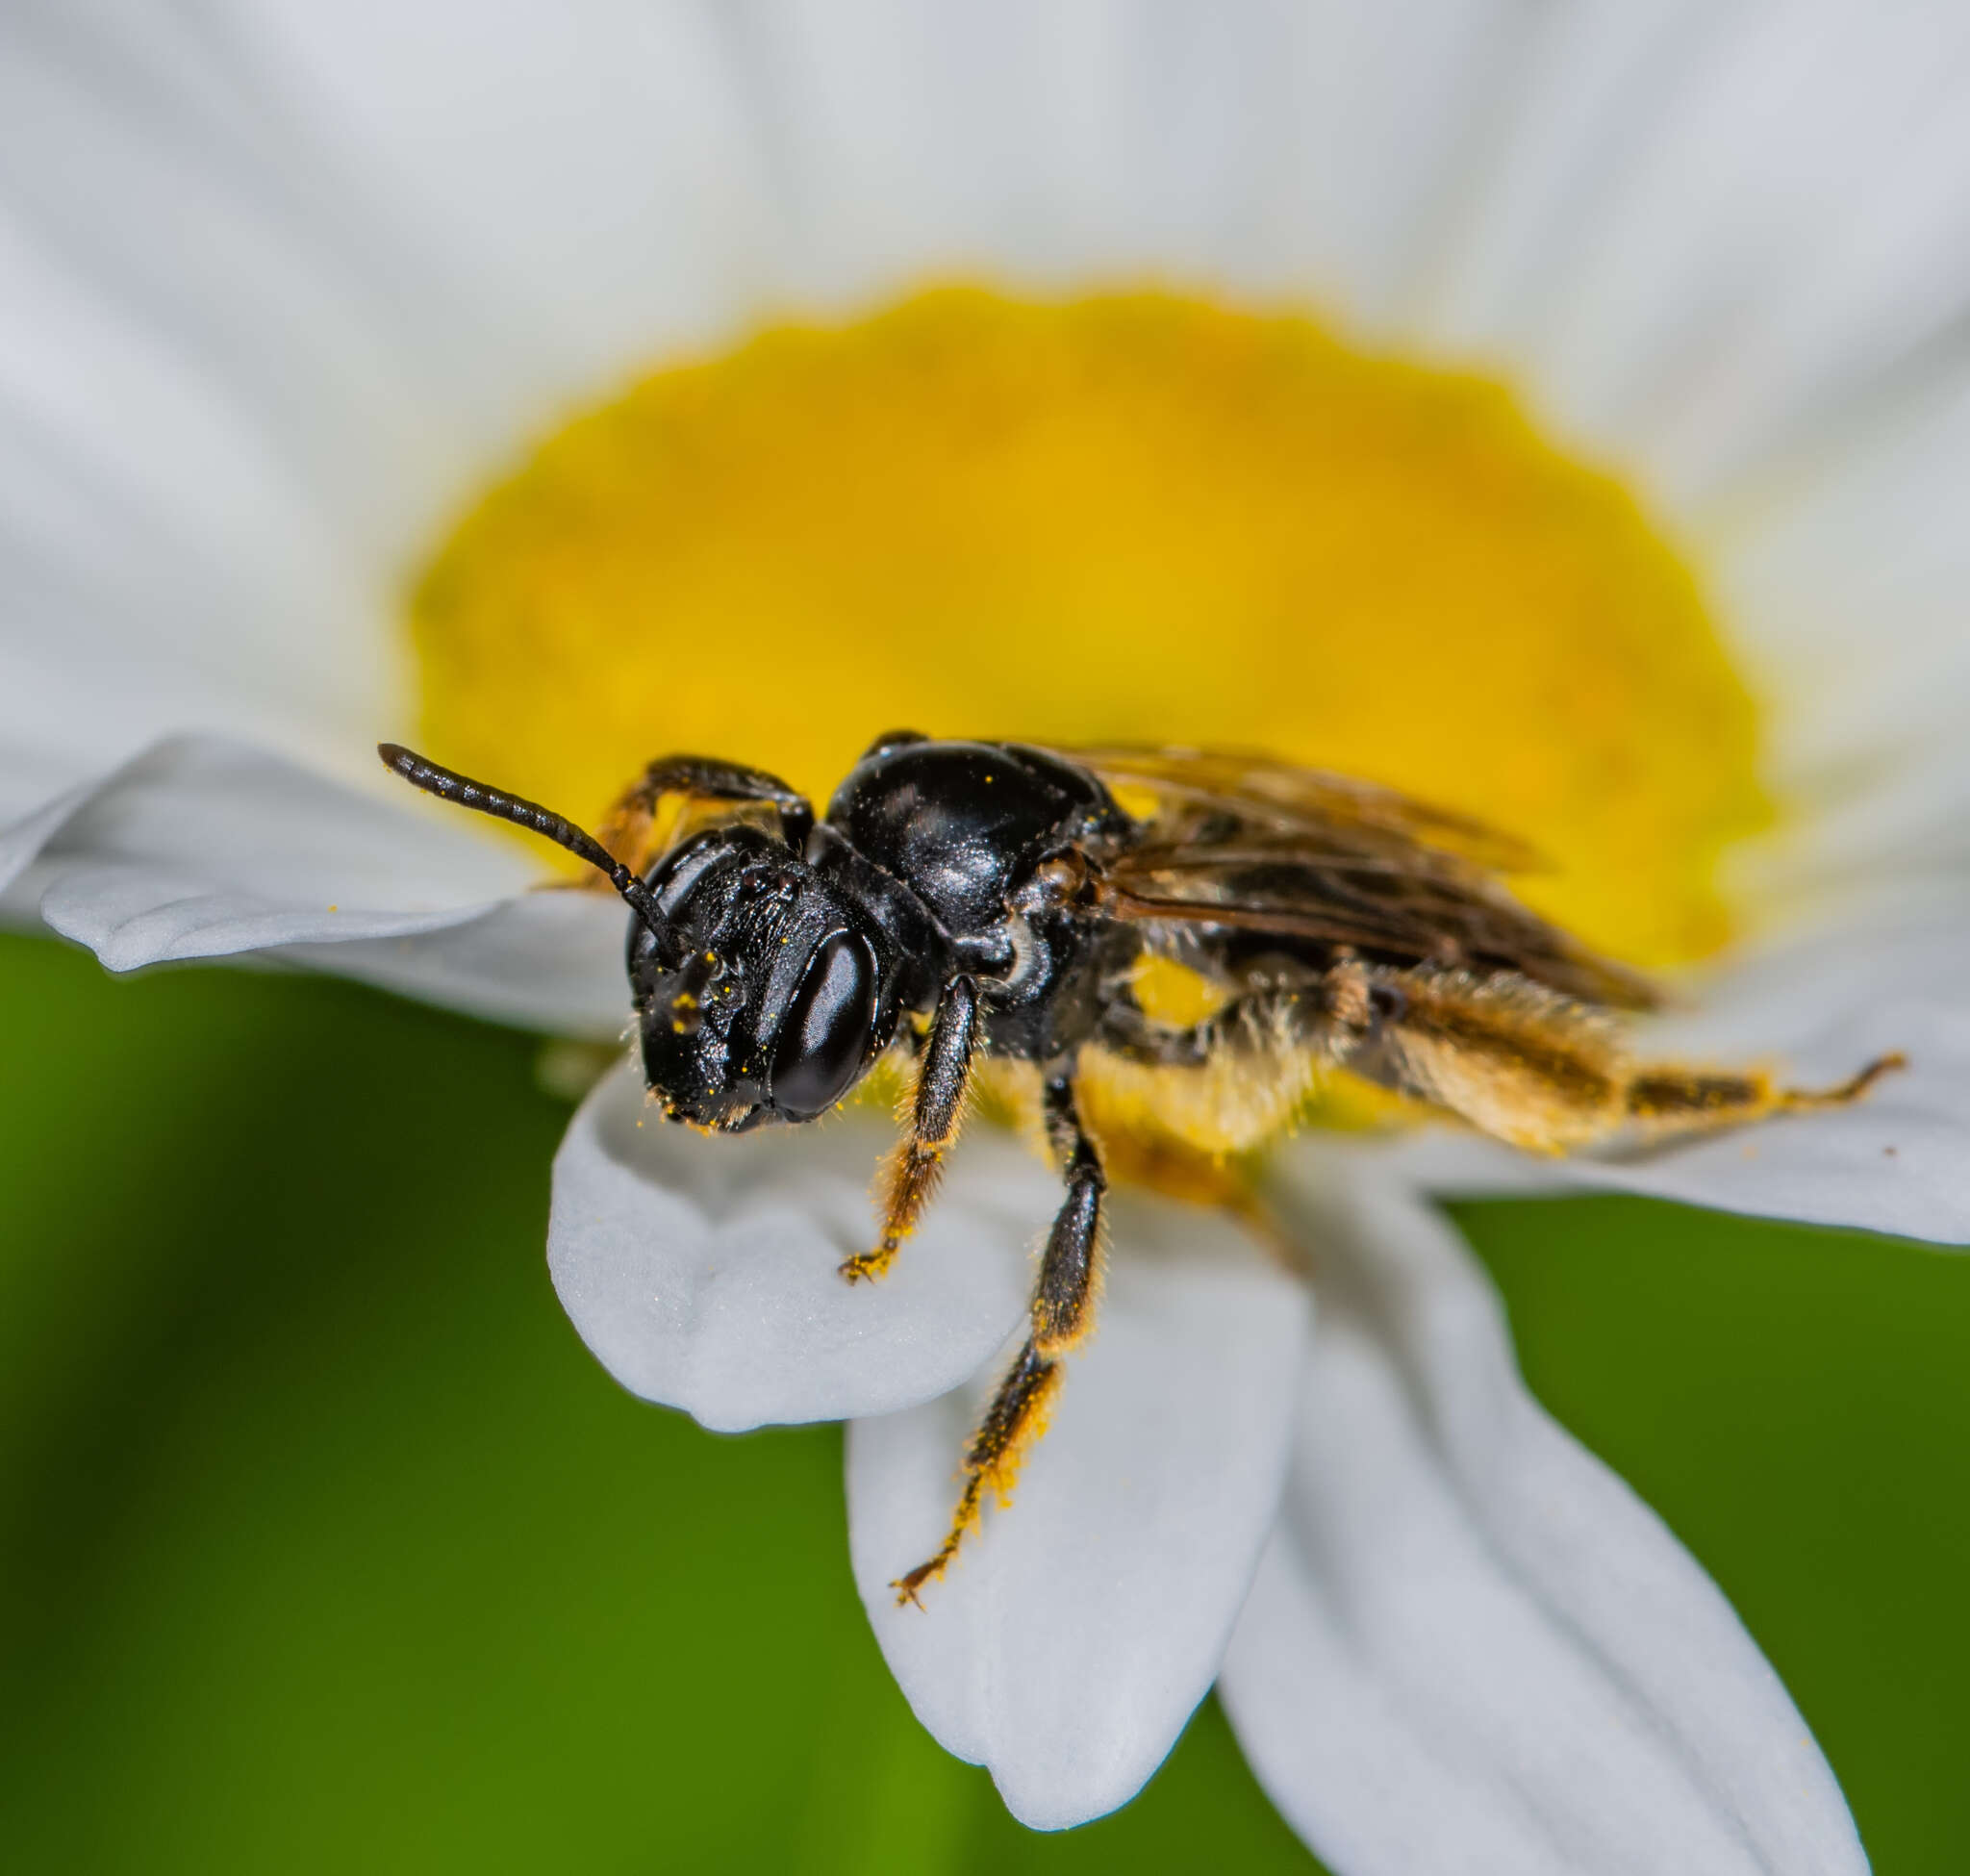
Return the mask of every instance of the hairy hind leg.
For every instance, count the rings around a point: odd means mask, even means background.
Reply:
[[[1677,1129],[1730,1126],[1780,1114],[1818,1110],[1845,1105],[1861,1099],[1882,1076],[1906,1066],[1906,1056],[1897,1051],[1878,1057],[1843,1083],[1818,1091],[1782,1088],[1762,1073],[1730,1074],[1650,1063],[1631,1072],[1624,1089],[1626,1117],[1641,1126]]]
[[[1766,1074],[1629,1062],[1612,1013],[1566,999],[1514,973],[1372,969],[1351,962],[1338,965],[1324,979],[1318,1006],[1339,1059],[1400,1091],[1453,1112],[1482,1131],[1530,1152],[1561,1153],[1598,1145],[1629,1131],[1663,1133],[1719,1128],[1783,1114],[1842,1105],[1861,1098],[1881,1076],[1904,1064],[1900,1054],[1884,1055],[1837,1087],[1802,1091],[1779,1086]]]

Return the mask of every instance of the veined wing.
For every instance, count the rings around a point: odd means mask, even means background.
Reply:
[[[1492,873],[1518,874],[1549,870],[1546,861],[1527,843],[1462,813],[1414,799],[1392,789],[1333,773],[1301,768],[1262,754],[1238,751],[1108,745],[1057,751],[1099,774],[1112,789],[1149,792],[1157,798],[1156,826],[1175,834],[1181,827],[1229,814],[1246,826],[1334,836],[1351,832],[1365,843],[1385,836],[1402,849],[1418,846],[1461,857]]]
[[[1133,922],[1274,934],[1287,950],[1311,944],[1351,948],[1370,960],[1480,971],[1511,970],[1582,1001],[1629,1009],[1654,1008],[1660,995],[1645,977],[1593,951],[1516,900],[1495,873],[1522,868],[1530,850],[1480,824],[1371,785],[1250,756],[1207,751],[1101,748],[1060,751],[1097,773],[1111,788],[1152,791],[1158,802],[1143,842],[1106,863],[1105,885],[1110,915]]]

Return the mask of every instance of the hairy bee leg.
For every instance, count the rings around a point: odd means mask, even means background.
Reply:
[[[900,1604],[918,1602],[920,1589],[942,1575],[979,1518],[987,1490],[1006,1502],[1024,1454],[1044,1432],[1048,1412],[1062,1379],[1062,1358],[1090,1332],[1099,1287],[1101,1216],[1106,1179],[1099,1153],[1080,1123],[1070,1076],[1058,1073],[1047,1080],[1044,1096],[1047,1131],[1062,1160],[1067,1191],[1050,1228],[1031,1303],[1029,1335],[995,1393],[962,1460],[964,1482],[947,1536],[931,1558],[892,1584]]]
[[[811,803],[787,783],[766,772],[704,757],[671,754],[649,763],[643,775],[622,793],[602,823],[597,835],[610,854],[641,875],[657,856],[649,850],[649,837],[657,807],[665,797],[672,794],[699,799],[770,803],[778,810],[785,844],[797,854],[803,850],[815,819]]]
[[[1625,1089],[1626,1116],[1642,1124],[1680,1128],[1723,1127],[1776,1114],[1817,1110],[1846,1105],[1862,1098],[1882,1076],[1907,1066],[1906,1056],[1897,1051],[1875,1059],[1846,1081],[1822,1091],[1781,1088],[1763,1074],[1731,1074],[1653,1065],[1634,1071]]]
[[[1609,1016],[1507,973],[1480,978],[1464,972],[1375,971],[1351,961],[1336,964],[1322,980],[1316,1007],[1334,1059],[1402,1092],[1455,1113],[1483,1132],[1530,1152],[1562,1153],[1600,1145],[1632,1128],[1661,1132],[1719,1129],[1784,1113],[1836,1106],[1859,1099],[1882,1075],[1904,1064],[1901,1055],[1884,1055],[1837,1087],[1817,1091],[1782,1089],[1764,1074],[1627,1062]]]
[[[904,1238],[915,1229],[941,1175],[944,1157],[955,1140],[962,1119],[978,1026],[978,991],[972,977],[959,974],[944,985],[920,1064],[908,1134],[885,1163],[884,1223],[881,1236],[874,1250],[846,1259],[838,1269],[850,1282],[884,1274]]]

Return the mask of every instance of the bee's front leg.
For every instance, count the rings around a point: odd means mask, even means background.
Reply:
[[[941,1175],[944,1158],[956,1137],[961,1124],[978,1029],[978,990],[972,977],[960,974],[945,983],[921,1059],[907,1135],[884,1165],[885,1193],[883,1232],[874,1250],[847,1258],[840,1266],[840,1274],[850,1281],[883,1276],[904,1238],[915,1229]]]
[[[697,800],[771,804],[778,812],[784,843],[796,854],[803,852],[815,817],[809,801],[777,776],[748,767],[697,756],[672,755],[653,760],[614,804],[597,833],[602,845],[613,856],[642,875],[659,855],[651,841],[658,806],[668,795]]]
[[[1098,1152],[1080,1122],[1071,1077],[1063,1071],[1048,1077],[1044,1093],[1047,1131],[1062,1162],[1067,1192],[1049,1230],[1031,1304],[1029,1333],[1007,1374],[1001,1381],[964,1456],[962,1491],[947,1536],[931,1558],[892,1584],[899,1603],[916,1602],[922,1586],[941,1576],[978,1519],[988,1488],[1004,1503],[1025,1452],[1044,1430],[1048,1408],[1062,1378],[1061,1359],[1089,1333],[1099,1285],[1101,1214],[1107,1179]]]

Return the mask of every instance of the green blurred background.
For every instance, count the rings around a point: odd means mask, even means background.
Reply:
[[[554,1302],[542,1256],[549,1162],[568,1110],[536,1084],[537,1042],[331,982],[235,972],[176,972],[120,983],[53,942],[0,937],[1,1455],[6,1591],[0,1856],[18,1871],[675,1870],[897,1871],[1314,1869],[1246,1773],[1222,1715],[1208,1703],[1149,1792],[1117,1817],[1060,1838],[1027,1835],[1000,1811],[987,1777],[935,1748],[890,1684],[849,1584],[835,1429],[720,1437],[623,1396],[584,1353]],[[1456,1215],[1503,1286],[1533,1388],[1662,1512],[1720,1581],[1783,1676],[1833,1763],[1883,1876],[1962,1870],[1970,1845],[1970,1261],[1893,1243],[1601,1199],[1462,1205]]]

